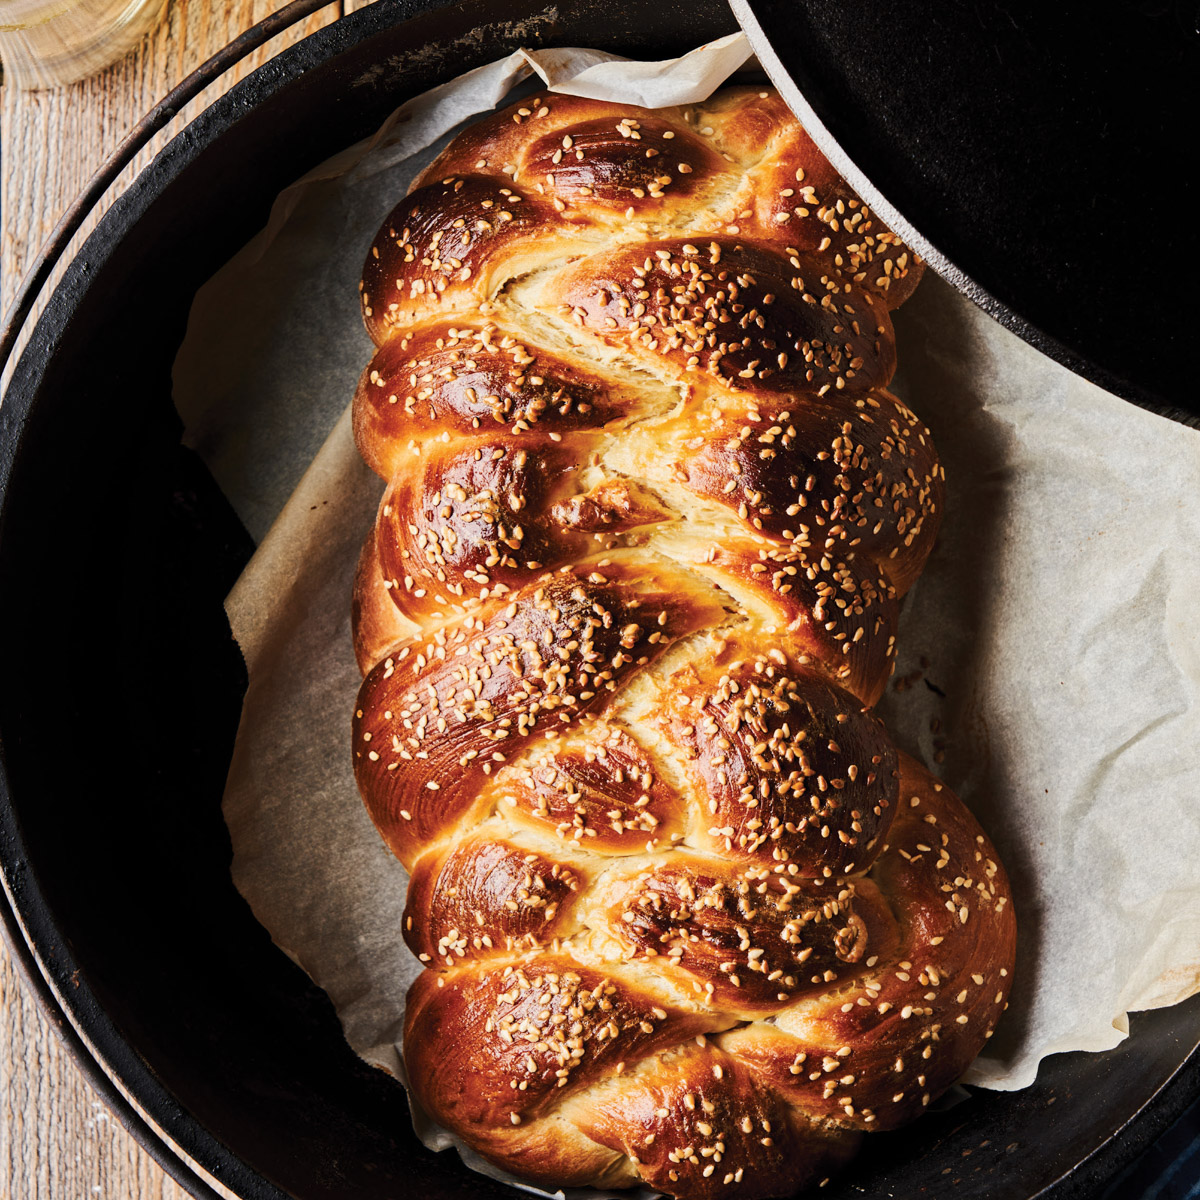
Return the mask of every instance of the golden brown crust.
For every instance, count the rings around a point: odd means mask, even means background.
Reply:
[[[438,323],[409,334],[403,332],[383,343],[360,380],[353,407],[356,444],[367,463],[383,478],[391,481],[425,438],[442,433],[517,436],[537,426],[533,441],[547,434],[599,428],[624,412],[625,406],[610,395],[611,384],[601,376],[537,348],[487,323]]]
[[[851,1131],[818,1129],[737,1061],[699,1039],[700,1044],[682,1047],[642,1062],[637,1072],[620,1086],[600,1090],[593,1105],[574,1104],[572,1112],[590,1138],[627,1154],[646,1185],[666,1193],[706,1199],[728,1196],[763,1198],[791,1196],[848,1157],[858,1140]]]
[[[817,672],[807,668],[794,669],[784,655],[751,652],[728,663],[728,645],[709,663],[688,664],[669,679],[670,703],[660,717],[664,736],[677,750],[696,795],[705,797],[706,821],[695,840],[734,859],[785,873],[791,879],[840,879],[869,867],[895,813],[897,792],[896,751],[877,717]]]
[[[406,1016],[406,1067],[419,1095],[448,1127],[469,1137],[478,1127],[506,1133],[526,1120],[541,1116],[571,1094],[607,1078],[622,1063],[630,1064],[691,1036],[729,1023],[702,1011],[683,1011],[612,972],[583,967],[569,956],[550,954],[531,955],[492,970],[423,974],[411,991]],[[445,1049],[452,1043],[456,1052],[448,1056]]]
[[[422,857],[412,870],[404,921],[404,938],[418,960],[450,969],[460,965],[467,958],[480,959],[535,949],[566,933],[572,902],[588,876],[576,865],[567,865],[500,838],[476,837],[441,853],[435,852]]]
[[[654,762],[635,740],[619,728],[596,723],[587,738],[573,744],[547,746],[533,752],[524,763],[503,770],[498,777],[500,811],[512,821],[529,824],[579,844],[581,850],[612,855],[648,852],[684,833],[679,795],[658,776]]]
[[[394,646],[413,634],[413,625],[402,616],[390,593],[391,581],[384,578],[377,549],[376,530],[372,528],[361,551],[356,569],[351,608],[352,625],[357,663],[364,676]]]
[[[749,1026],[722,1037],[722,1046],[793,1096],[806,1110],[872,1129],[893,1128],[910,1120],[960,1076],[994,1028],[1006,1004],[1015,952],[1015,922],[1007,879],[993,847],[964,806],[948,790],[911,759],[901,755],[901,811],[889,834],[889,846],[870,875],[890,901],[900,935],[894,948],[866,960],[871,970],[823,1004],[796,1006],[777,1021],[775,1027]]]
[[[545,93],[486,119],[459,137],[419,180],[376,235],[362,278],[363,319],[379,347],[354,396],[354,434],[363,457],[388,485],[358,569],[353,604],[356,652],[365,675],[353,726],[355,775],[373,822],[411,873],[404,937],[426,967],[408,996],[404,1054],[414,1094],[437,1120],[499,1166],[542,1185],[650,1186],[687,1200],[782,1197],[822,1177],[851,1151],[861,1132],[900,1124],[953,1082],[989,1036],[1008,995],[1015,927],[997,856],[960,802],[894,746],[872,709],[894,665],[898,601],[919,575],[937,534],[945,485],[928,430],[887,388],[896,364],[890,312],[915,287],[922,267],[839,177],[774,93],[734,88],[703,104],[656,112]]]
[[[832,554],[875,563],[900,595],[909,589],[930,553],[941,512],[943,481],[928,431],[903,403],[886,391],[875,391],[849,405],[799,400],[731,412],[704,431],[702,444],[695,439],[683,464],[688,488],[698,496],[725,504],[756,530],[796,550],[807,551],[807,563]]]
[[[485,176],[448,177],[410,194],[391,214],[364,267],[361,296],[367,329],[378,343],[392,331],[418,320],[430,310],[469,310],[490,294],[494,265],[503,260],[502,250],[511,257],[556,223],[552,210],[518,190]]]
[[[549,574],[506,598],[508,605],[480,618],[467,617],[436,629],[428,641],[410,641],[369,671],[360,690],[353,728],[355,775],[371,816],[394,853],[409,867],[428,846],[455,833],[470,813],[481,812],[491,799],[481,790],[491,774],[535,742],[564,734],[590,714],[602,709],[628,680],[660,657],[676,640],[712,621],[722,610],[714,590],[677,570],[652,571],[637,563],[601,561]]]
[[[649,962],[698,1000],[749,1019],[804,996],[826,991],[865,957],[866,949],[885,937],[891,914],[873,886],[852,881],[831,889],[809,881],[786,880],[770,872],[732,868],[726,861],[681,853],[668,861],[630,875],[607,878],[599,890],[606,918],[635,961]]]
[[[614,345],[648,359],[660,359],[683,378],[689,373],[713,377],[731,389],[750,389],[757,395],[809,393],[821,397],[834,388],[853,396],[888,383],[896,367],[890,321],[884,303],[831,269],[825,257],[787,255],[750,241],[712,240],[705,245],[686,239],[656,239],[591,256],[560,273],[547,298],[569,310],[576,324]]]

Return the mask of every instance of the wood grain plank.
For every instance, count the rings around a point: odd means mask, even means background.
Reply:
[[[0,211],[3,215],[0,256],[3,265],[0,304],[7,310],[28,267],[67,207],[142,116],[178,82],[238,34],[285,4],[286,0],[172,0],[160,25],[121,61],[99,75],[67,87],[25,93],[6,86],[0,90],[0,142],[4,147],[5,168],[0,185]],[[71,245],[64,262],[91,231],[103,211],[155,154],[203,108],[283,48],[341,15],[341,2],[334,0],[326,8],[253,53],[184,108],[119,177]]]
[[[284,4],[285,0],[171,0],[161,23],[127,57],[99,75],[68,87],[28,93],[0,87],[0,140],[5,168],[0,186],[0,306],[7,310],[29,265],[71,201],[141,116],[179,81],[238,34]],[[0,944],[0,1200],[186,1200],[186,1194],[112,1117],[26,992],[5,949]],[[79,236],[86,237],[99,215],[162,145],[204,106],[279,50],[341,15],[341,4],[334,3],[256,52],[184,110],[119,179]]]

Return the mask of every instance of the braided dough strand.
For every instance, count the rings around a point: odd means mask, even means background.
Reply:
[[[360,561],[354,596],[355,649],[365,676],[354,717],[355,776],[373,821],[411,875],[404,937],[426,968],[408,996],[404,1053],[413,1091],[435,1118],[504,1169],[546,1185],[649,1186],[686,1199],[788,1196],[848,1156],[861,1133],[907,1122],[963,1073],[1005,1008],[1016,938],[1007,882],[993,847],[957,798],[896,748],[872,710],[894,665],[898,601],[923,569],[940,521],[944,479],[927,428],[887,388],[896,364],[890,311],[915,288],[922,266],[837,175],[774,93],[732,88],[702,105],[653,111],[545,93],[462,133],[385,221],[363,269],[362,312],[378,349],[354,397],[355,440],[387,488]]]

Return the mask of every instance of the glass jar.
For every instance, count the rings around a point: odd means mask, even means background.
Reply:
[[[158,22],[167,0],[0,0],[0,51],[6,84],[27,89],[61,86],[95,74],[128,53],[137,41]]]

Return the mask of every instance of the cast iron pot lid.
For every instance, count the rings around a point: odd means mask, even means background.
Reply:
[[[1192,126],[1200,67],[1200,7],[1192,0],[1126,0],[1100,5],[1073,0],[991,5],[952,0],[934,5],[908,0],[729,0],[767,72],[832,161],[878,212],[952,284],[1039,350],[1118,395],[1151,408],[1200,412],[1193,376],[1194,210],[1200,143]]]

